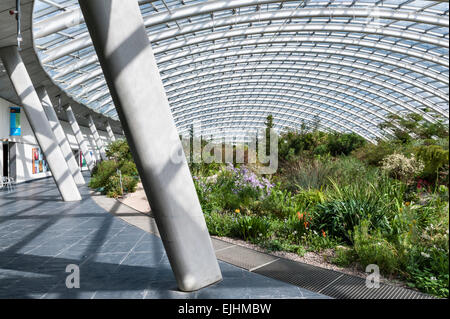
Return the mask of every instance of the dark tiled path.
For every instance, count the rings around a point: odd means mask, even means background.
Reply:
[[[0,298],[326,298],[326,297],[292,285],[250,272],[223,262],[219,262],[224,280],[220,283],[193,293],[185,293],[178,291],[174,277],[160,239],[110,214],[99,206],[92,200],[87,187],[80,188],[83,198],[81,202],[66,203],[61,201],[52,178],[19,185],[12,194],[0,189]],[[65,283],[67,274],[65,270],[70,263],[80,266],[80,288],[67,289]]]

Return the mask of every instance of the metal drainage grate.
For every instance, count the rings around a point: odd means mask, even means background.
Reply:
[[[213,238],[211,238],[212,243],[215,251],[216,251],[229,247],[230,247],[235,245],[224,241]]]
[[[303,288],[316,292],[318,292],[335,280],[339,278],[342,274],[313,266],[284,259],[280,259],[266,266],[260,268],[254,271],[256,273],[290,283]]]
[[[433,299],[433,297],[413,290],[384,284],[380,284],[380,288],[366,288],[365,279],[349,275],[326,269],[284,259],[280,259],[256,270],[253,272],[285,282],[328,296],[339,299]]]
[[[366,286],[365,279],[345,274],[333,283],[321,291],[321,293],[334,298],[343,299],[431,299],[432,297],[413,290],[384,284],[380,284],[380,288],[367,288]]]
[[[256,251],[239,246],[234,246],[229,248],[221,250],[216,251],[217,258],[221,260],[244,269],[252,271],[254,269],[268,264],[277,260],[279,258],[267,254],[263,254]]]

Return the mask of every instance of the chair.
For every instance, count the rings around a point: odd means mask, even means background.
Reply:
[[[2,177],[0,180],[1,180],[0,184],[1,188],[6,187],[8,191],[9,192],[14,190],[15,188],[15,183],[14,178],[10,177]]]

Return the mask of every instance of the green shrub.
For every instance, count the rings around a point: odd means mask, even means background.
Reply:
[[[109,144],[106,150],[106,155],[108,158],[117,162],[124,161],[124,160],[129,161],[133,161],[132,155],[127,142],[125,139],[119,139]]]
[[[110,176],[107,181],[105,185],[104,190],[106,193],[108,197],[112,197],[115,198],[123,195],[122,189],[120,183],[120,179],[118,175],[114,174],[115,175]]]
[[[318,231],[309,229],[307,233],[303,236],[302,240],[305,244],[307,246],[307,250],[310,251],[319,252],[323,250],[336,247],[340,243],[335,238],[328,234],[324,230]]]
[[[363,201],[352,199],[341,201],[328,201],[322,204],[318,204],[314,212],[313,223],[313,227],[317,230],[325,230],[330,235],[344,240],[350,243],[352,239],[350,233],[362,220],[370,218],[373,223],[373,227],[385,227],[388,222],[376,203],[368,201]]]
[[[331,261],[335,264],[341,267],[347,267],[354,263],[357,259],[357,256],[353,248],[350,248],[342,246],[338,246],[335,250],[335,256]]]
[[[389,155],[382,160],[382,170],[386,172],[389,176],[393,178],[398,179],[406,183],[410,183],[423,169],[424,165],[421,161],[416,159],[413,155],[409,158],[401,154],[394,153],[394,154]]]
[[[418,289],[424,292],[443,298],[449,298],[449,274],[441,274],[440,276],[436,277],[434,273],[428,270],[413,269],[411,272],[411,281],[410,286]]]
[[[288,241],[281,238],[275,238],[277,239],[272,239],[262,242],[261,245],[269,251],[282,251],[291,252],[295,253],[300,256],[303,256],[306,252],[305,248],[301,245],[297,244],[294,244]]]
[[[369,227],[371,223],[369,220],[362,220],[359,226],[355,227],[353,236],[354,250],[358,257],[358,259],[364,268],[370,264],[375,264],[379,267],[381,272],[387,274],[394,274],[398,272],[400,262],[398,253],[394,246],[390,243],[377,232],[373,235],[369,234]]]
[[[338,181],[340,186],[343,186],[355,184],[366,184],[371,181],[378,180],[381,173],[378,168],[369,166],[364,163],[356,158],[350,156],[346,156],[337,158],[329,162],[330,170],[330,174],[328,178],[328,182],[327,186],[332,186],[331,180]]]
[[[369,167],[358,159],[351,157],[338,157],[340,158],[310,159],[304,159],[289,163],[281,168],[279,175],[283,188],[295,193],[302,190],[314,189],[319,190],[323,190],[332,185],[331,180],[338,180],[340,185],[345,185],[357,182],[366,182],[368,178],[372,179],[377,177],[380,173],[377,168]]]
[[[126,175],[122,175],[122,184],[124,192],[131,193],[135,192],[138,183],[138,179],[134,177]]]
[[[205,220],[210,234],[218,236],[230,236],[234,221],[232,217],[228,214],[222,214],[214,212],[205,214]]]
[[[123,161],[121,161],[119,165],[119,170],[120,170],[122,175],[135,176],[137,177],[138,176],[138,172],[135,163],[127,160]]]
[[[333,133],[328,133],[315,130],[311,132],[296,132],[290,131],[280,136],[279,141],[279,154],[281,161],[292,161],[297,159],[299,155],[303,155],[306,153],[318,155],[323,155],[330,154],[334,156],[343,155],[347,155],[357,148],[360,147],[366,143],[365,139],[354,133],[341,133],[337,132]]]
[[[361,147],[366,144],[366,140],[360,136],[355,133],[340,133],[336,132],[328,135],[327,144],[327,148],[330,154],[334,156],[343,155],[348,155],[356,149]]]
[[[449,150],[444,150],[441,146],[435,145],[430,145],[426,146],[422,146],[418,148],[417,153],[418,157],[423,161],[425,165],[422,172],[422,177],[426,179],[431,181],[435,181],[438,177],[439,170],[440,170],[446,166],[448,171],[449,155]]]
[[[283,167],[282,177],[281,177],[283,188],[293,193],[301,189],[320,189],[329,184],[329,178],[332,171],[331,165],[327,161],[313,160],[300,160],[289,163],[287,167]]]
[[[262,213],[272,214],[280,218],[285,218],[295,214],[298,210],[303,210],[302,203],[297,202],[290,192],[286,190],[280,189],[279,184],[278,186],[273,187],[269,195],[262,200],[260,204],[259,209]]]
[[[317,204],[326,202],[325,201],[325,195],[322,191],[315,189],[311,189],[307,190],[302,190],[300,191],[296,194],[294,196],[295,202],[303,204],[296,206],[300,208],[299,206],[303,207],[306,209],[310,208],[316,205]]]
[[[98,170],[98,164],[101,162],[97,162],[94,166],[91,172],[91,177],[97,174]]]
[[[235,219],[235,223],[233,225],[232,234],[237,237],[241,238],[245,240],[250,240],[255,241],[264,239],[268,236],[270,228],[270,222],[267,218],[255,216],[240,216]]]
[[[214,210],[221,211],[233,212],[237,209],[247,213],[261,210],[261,203],[270,194],[273,186],[268,179],[258,175],[245,166],[237,168],[229,164],[226,168],[221,170],[216,175],[205,178],[194,176],[194,180],[199,198],[203,208],[210,212]]]
[[[366,163],[373,166],[380,166],[383,159],[389,155],[393,154],[394,152],[399,151],[399,146],[397,143],[389,141],[378,141],[378,144],[368,143],[352,152],[353,156]]]
[[[99,162],[96,166],[95,174],[92,177],[88,185],[92,188],[98,188],[105,187],[108,182],[108,180],[111,176],[115,174],[118,167],[118,165],[115,161],[111,160],[104,160],[106,161]]]
[[[131,152],[125,140],[117,140],[109,145],[106,152],[109,159],[98,163],[95,167],[92,173],[92,177],[89,183],[90,188],[101,189],[109,197],[115,197],[122,196],[124,192],[134,192],[139,181],[138,173],[136,166],[132,160]],[[122,188],[118,171],[119,170],[122,177]]]
[[[415,138],[423,139],[442,138],[448,138],[449,131],[448,124],[445,124],[446,118],[438,113],[427,109],[423,110],[436,120],[433,124],[425,120],[423,116],[417,113],[401,114],[403,115],[395,114],[390,114],[387,116],[388,120],[380,124],[380,128],[384,129],[388,128],[394,133],[390,135],[386,134],[389,138],[404,144],[410,143]]]

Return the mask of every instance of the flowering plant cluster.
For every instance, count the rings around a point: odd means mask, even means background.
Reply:
[[[227,163],[226,171],[230,173],[234,182],[234,184],[231,190],[235,195],[243,191],[247,188],[250,188],[258,191],[262,191],[261,194],[262,197],[269,195],[274,185],[266,178],[258,176],[252,171],[243,165],[239,168],[235,167],[232,163]]]
[[[382,170],[388,173],[392,177],[403,181],[406,183],[408,183],[424,169],[424,163],[420,160],[416,159],[412,154],[410,158],[408,158],[402,154],[395,153],[385,157],[382,161]]]

